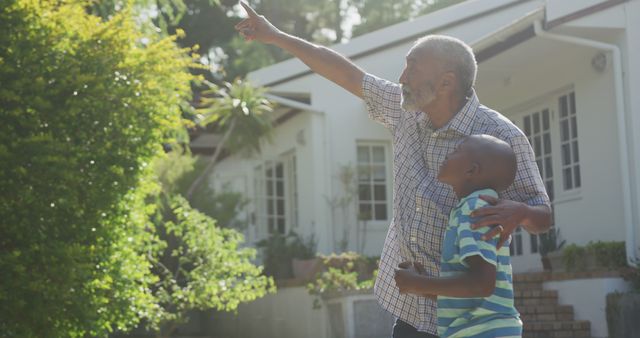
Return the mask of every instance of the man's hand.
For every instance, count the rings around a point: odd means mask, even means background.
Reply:
[[[239,2],[249,16],[237,24],[234,28],[247,40],[256,40],[267,44],[273,43],[277,35],[281,33],[278,29],[269,22],[264,16],[260,15],[244,1]]]
[[[497,249],[501,248],[518,226],[522,224],[527,214],[527,205],[523,203],[504,199],[500,199],[485,195],[479,197],[490,204],[490,206],[483,207],[472,212],[471,216],[481,218],[472,225],[472,229],[476,229],[487,226],[492,226],[493,228],[483,236],[484,241],[490,239],[499,234],[500,238],[497,245]]]
[[[418,289],[416,285],[419,279],[420,274],[424,273],[424,269],[420,263],[406,261],[399,264],[395,271],[395,278],[396,284],[401,294],[408,294],[406,293],[418,294]]]

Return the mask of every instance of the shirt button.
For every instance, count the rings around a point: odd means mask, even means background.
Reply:
[[[438,136],[438,132],[434,132],[432,135],[433,137],[437,137]]]
[[[416,212],[420,212],[421,208],[417,207],[419,208],[416,208]]]
[[[411,238],[410,238],[412,242],[416,242],[417,238],[415,236],[411,236]]]

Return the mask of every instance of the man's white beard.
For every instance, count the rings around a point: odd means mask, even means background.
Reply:
[[[423,87],[423,91],[422,95],[418,97],[412,92],[408,90],[403,89],[401,93],[401,107],[406,111],[422,111],[422,107],[426,106],[430,103],[436,99],[432,84],[427,86]],[[409,95],[405,95],[405,91],[407,91]]]

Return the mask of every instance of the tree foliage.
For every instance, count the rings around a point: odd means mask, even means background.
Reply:
[[[180,198],[170,198],[173,222],[155,222],[162,206],[153,198],[162,192],[150,163],[165,155],[162,145],[174,142],[176,135],[184,134],[183,108],[190,97],[190,68],[197,56],[177,47],[175,36],[150,35],[142,30],[127,7],[104,19],[87,14],[88,1],[0,0],[0,128],[0,274],[5,277],[0,284],[0,331],[4,337],[69,337],[104,336],[115,330],[129,331],[143,319],[153,328],[165,321],[177,318],[171,308],[185,309],[209,306],[231,311],[241,301],[250,301],[270,289],[269,280],[257,276],[259,269],[250,263],[253,252],[239,249],[241,235],[217,228],[212,220],[192,210]],[[179,249],[183,264],[180,282],[172,284],[157,264],[169,249]],[[166,233],[181,244],[170,245]]]

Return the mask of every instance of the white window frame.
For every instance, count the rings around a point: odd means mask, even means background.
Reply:
[[[551,177],[546,176],[548,155],[536,152],[536,161],[544,167],[540,172],[552,203],[552,208],[559,204],[575,200],[581,198],[581,187],[574,187],[568,190],[565,189],[565,181],[563,169],[577,165],[580,169],[579,154],[579,130],[574,87],[568,87],[552,92],[514,108],[506,110],[514,113],[509,115],[515,123],[526,133],[524,120],[526,116],[531,116],[531,130],[533,131],[533,113],[540,112],[541,133],[543,128],[542,113],[547,108],[550,114],[549,129],[551,141]],[[561,117],[561,98],[566,97],[569,102],[573,95],[573,113],[569,110],[569,128],[570,136],[577,134],[575,138],[571,137],[564,143],[561,137],[561,121],[567,117]],[[574,154],[570,153],[571,163],[567,166],[563,165],[562,144],[570,144],[577,141],[578,161],[573,162]],[[533,254],[538,253],[539,237],[529,234],[529,250],[521,249],[521,253],[527,251]],[[534,133],[531,135],[527,135],[534,150],[538,149],[545,150],[544,135],[541,135],[541,147],[536,147],[535,140],[529,136],[539,136]],[[517,247],[512,249],[512,255],[519,244],[513,244],[514,240],[511,245]],[[576,133],[571,133],[574,126],[578,129]],[[549,182],[554,189],[549,191]],[[582,176],[579,180],[583,185]],[[571,117],[575,121],[572,125]],[[571,145],[571,151],[575,147]]]
[[[265,238],[272,234],[277,233],[285,235],[298,226],[298,198],[297,165],[295,151],[290,151],[274,159],[264,161],[254,168],[254,223],[258,229],[259,238]],[[278,176],[278,168],[280,167],[282,171],[282,177]],[[266,176],[271,169],[271,177]]]
[[[384,162],[375,162],[375,164],[384,164],[384,178],[385,206],[386,218],[382,219],[375,219],[375,209],[372,209],[372,218],[365,221],[372,225],[378,225],[386,227],[391,219],[392,215],[392,183],[391,152],[389,143],[385,141],[357,140],[355,152],[356,156],[356,191],[355,206],[356,218],[358,222],[366,220],[361,220],[360,215],[361,211],[360,206],[361,202],[360,195],[360,186],[361,180],[360,168],[362,164],[358,156],[359,155],[358,151],[359,147],[369,147],[370,153],[369,164],[372,164],[373,154],[372,147],[383,147]],[[372,199],[368,200],[375,208],[376,201],[374,195],[374,190],[370,190],[370,195]],[[370,177],[370,188],[375,189],[375,182],[373,182],[373,174]]]

